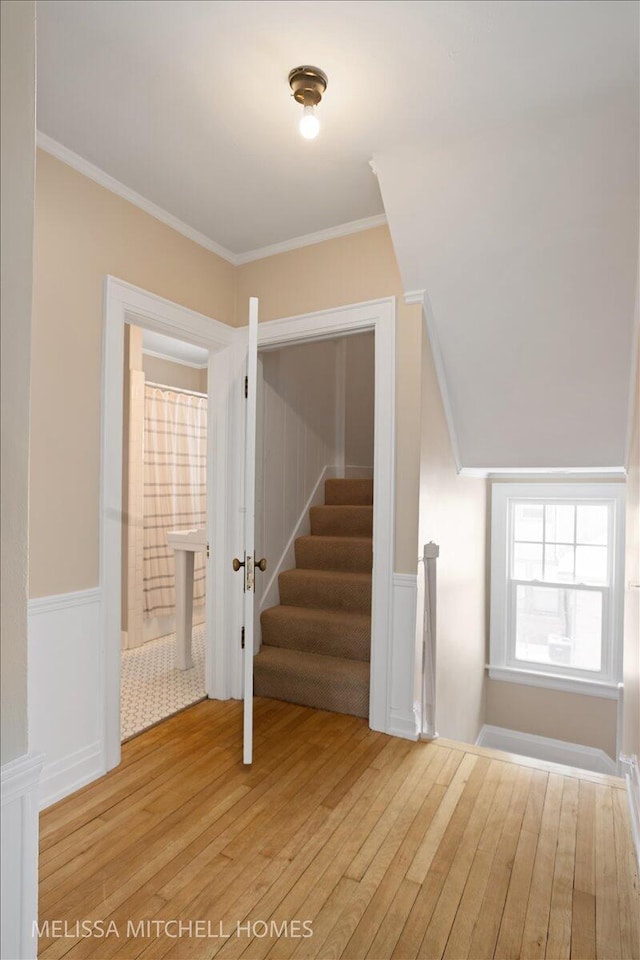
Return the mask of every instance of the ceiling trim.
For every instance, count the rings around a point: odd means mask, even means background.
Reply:
[[[239,265],[279,254],[303,247],[360,232],[387,224],[387,219],[385,213],[353,221],[301,236],[243,253],[235,255],[235,263]]]
[[[174,356],[151,349],[145,348],[143,346],[142,354],[167,361],[184,366],[200,370],[208,368],[208,361],[203,363],[197,363],[183,359],[178,359]]]
[[[210,238],[194,229],[173,215],[123,184],[87,160],[40,131],[37,131],[36,140],[37,146],[103,187],[123,198],[194,242],[231,263],[235,263],[235,255]]]
[[[235,254],[212,239],[196,230],[175,216],[111,176],[100,168],[41,131],[37,131],[36,142],[38,147],[108,190],[134,205],[184,236],[235,266],[272,256],[310,245],[364,231],[387,224],[386,214],[381,214],[346,223],[239,254]]]

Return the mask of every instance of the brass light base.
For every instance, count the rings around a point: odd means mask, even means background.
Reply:
[[[317,67],[306,65],[302,65],[291,70],[288,79],[295,100],[304,106],[316,106],[321,100],[327,86],[327,75]]]

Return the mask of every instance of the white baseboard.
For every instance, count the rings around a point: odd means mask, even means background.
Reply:
[[[36,599],[29,602],[28,652],[29,722],[30,738],[33,748],[44,755],[40,792],[40,808],[46,807],[105,773],[104,724],[105,699],[101,626],[102,590],[96,588],[74,593]]]
[[[101,776],[104,772],[103,747],[100,741],[96,742],[67,755],[56,761],[48,762],[45,766],[41,780],[40,789],[40,809],[44,809],[60,800]]]
[[[299,516],[287,543],[278,561],[273,570],[260,600],[259,607],[260,611],[279,604],[278,576],[283,571],[295,567],[295,540],[300,537],[310,535],[310,523],[309,512],[311,507],[324,504],[324,483],[326,479],[334,478],[337,474],[337,467],[326,465],[321,472],[309,498]]]
[[[418,740],[418,729],[415,716],[408,717],[406,714],[391,710],[387,733],[392,736],[413,740]]]
[[[626,783],[630,814],[633,841],[639,870],[640,868],[640,767],[637,756],[630,756],[620,755],[620,763]]]
[[[609,775],[618,776],[616,763],[601,749],[568,742],[484,724],[476,741],[476,745],[546,761]]]
[[[390,706],[386,732],[391,735],[416,740],[419,728],[414,709],[414,699],[416,656],[416,628],[417,574],[393,574],[392,654],[390,660]]]
[[[1,769],[1,908],[1,934],[0,955],[3,960],[33,960],[37,952],[37,943],[33,926],[37,922],[38,868],[38,785],[43,758],[36,754],[27,754],[3,765]]]

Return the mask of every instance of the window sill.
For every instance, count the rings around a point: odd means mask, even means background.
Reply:
[[[517,667],[495,666],[487,665],[490,679],[516,683],[524,685],[540,687],[585,695],[618,700],[623,685],[615,682],[599,681],[573,678],[560,675],[528,670]]]

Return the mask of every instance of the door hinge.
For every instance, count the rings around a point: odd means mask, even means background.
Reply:
[[[241,629],[241,648],[244,649],[245,647],[245,630],[244,625]]]
[[[210,557],[210,546],[209,542],[207,542],[206,549],[206,558],[209,559]]]
[[[244,387],[244,394],[246,400],[248,397],[248,376],[245,376]]]

